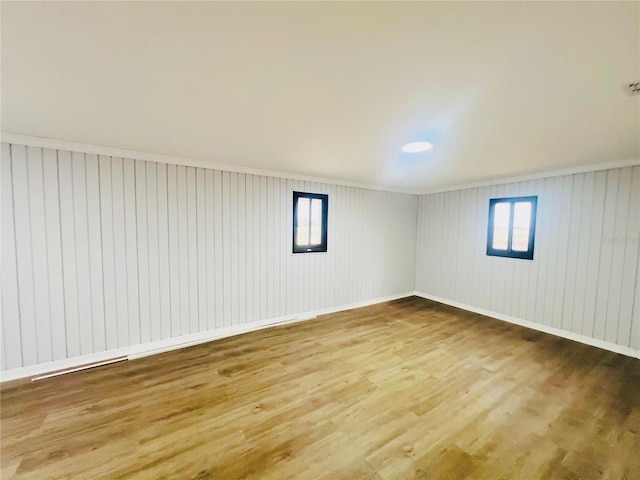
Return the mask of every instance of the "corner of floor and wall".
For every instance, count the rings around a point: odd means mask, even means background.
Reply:
[[[221,170],[193,161],[3,133],[1,162],[2,212],[2,347],[0,380],[5,381],[134,358],[275,325],[308,319],[318,315],[415,295],[635,357],[640,357],[638,266],[640,243],[640,162],[622,167],[421,195],[385,191],[344,184],[271,176],[261,172]],[[534,261],[485,256],[488,202],[490,197],[539,195]],[[328,253],[291,255],[292,221],[291,200],[293,190],[329,194]]]
[[[638,272],[640,245],[640,161],[621,167],[450,191],[421,196],[418,209],[417,258],[415,286],[418,295],[457,307],[630,356],[640,358],[640,298]],[[488,207],[490,198],[538,195],[534,261],[486,255]]]

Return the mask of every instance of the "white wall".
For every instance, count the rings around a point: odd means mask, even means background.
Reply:
[[[615,169],[420,196],[417,250],[416,290],[428,296],[511,320],[530,322],[535,327],[585,341],[632,354],[640,349],[640,298],[638,276],[640,241],[640,166]],[[535,249],[533,261],[487,256],[486,250],[489,198],[538,194]]]
[[[24,367],[211,330],[409,292],[414,288],[417,196],[254,175],[2,143],[2,371]],[[329,193],[328,253],[291,255],[292,190]]]
[[[638,275],[640,243],[640,167],[630,167],[425,195],[417,196],[258,175],[3,143],[1,152],[2,252],[2,371],[9,372],[104,352],[127,353],[131,348],[198,336],[201,332],[221,332],[274,319],[416,291],[442,301],[590,342],[608,348],[640,352],[640,299]],[[519,195],[539,195],[535,261],[490,257],[485,254],[489,198]],[[291,207],[293,190],[329,193],[329,251],[325,254],[291,255]]]

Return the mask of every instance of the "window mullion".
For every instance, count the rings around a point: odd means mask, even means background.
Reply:
[[[507,250],[508,252],[512,252],[513,229],[514,216],[515,202],[510,202],[509,222],[508,227],[508,239]]]
[[[310,248],[312,247],[311,240],[311,233],[312,217],[311,219],[312,213],[312,203],[313,199],[309,197],[309,201],[308,222],[308,233],[307,244]]]

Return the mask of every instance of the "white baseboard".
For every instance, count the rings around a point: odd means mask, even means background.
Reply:
[[[553,327],[532,322],[507,315],[487,310],[422,292],[414,291],[414,295],[420,297],[472,312],[504,321],[521,326],[578,342],[635,358],[640,358],[640,351],[632,348],[623,346],[586,336],[563,330]]]
[[[236,335],[280,325],[310,320],[321,315],[367,306],[411,296],[415,293],[410,291],[403,293],[327,308],[242,324],[224,327],[136,345],[65,359],[24,367],[8,370],[0,372],[0,382],[4,382],[24,378],[39,376],[48,376],[55,372],[60,374],[94,367],[101,363],[111,363],[115,360],[130,360],[199,344]]]

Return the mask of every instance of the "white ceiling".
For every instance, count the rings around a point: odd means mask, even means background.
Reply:
[[[640,157],[640,96],[631,96],[624,85],[640,80],[640,2],[384,3],[293,3],[81,2],[59,3],[2,2],[2,131],[403,189],[414,191]],[[404,142],[416,139],[430,140],[436,147],[426,154],[399,154]]]

